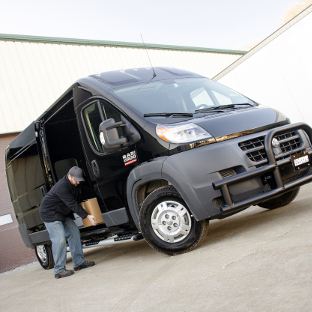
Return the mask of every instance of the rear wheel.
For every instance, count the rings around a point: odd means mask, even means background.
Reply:
[[[40,264],[43,268],[47,270],[53,268],[54,266],[54,261],[52,251],[52,245],[44,244],[46,245],[39,245],[35,246],[35,252],[38,260]]]
[[[264,202],[259,203],[258,206],[268,209],[275,209],[286,205],[293,201],[295,199],[299,192],[300,188],[296,188],[296,189],[290,191],[280,196]]]
[[[145,240],[155,249],[160,252],[170,255],[185,253],[193,249],[203,241],[206,236],[208,228],[208,220],[196,221],[190,212],[185,202],[175,188],[171,186],[166,186],[152,192],[144,201],[140,213],[140,227]]]

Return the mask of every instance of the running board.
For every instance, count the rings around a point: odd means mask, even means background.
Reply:
[[[84,243],[82,244],[82,248],[88,248],[99,247],[117,244],[132,241],[138,241],[142,239],[143,239],[143,237],[141,233],[136,233],[138,234],[133,234],[118,236],[117,235],[103,240],[90,242]]]

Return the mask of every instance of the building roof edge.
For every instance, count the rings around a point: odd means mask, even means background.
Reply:
[[[297,15],[292,19],[275,31],[270,35],[253,48],[240,58],[238,59],[230,65],[215,76],[212,79],[217,81],[223,77],[235,68],[253,55],[264,47],[286,31],[286,30],[290,28],[297,23],[306,16],[312,12],[312,5],[311,5]]]
[[[91,46],[99,46],[116,47],[127,48],[148,49],[165,50],[194,52],[213,53],[226,54],[243,55],[247,53],[247,51],[224,49],[217,49],[200,47],[182,46],[159,44],[146,43],[146,44],[141,43],[125,42],[117,41],[95,40],[71,38],[54,37],[36,36],[13,34],[0,34],[0,41],[30,42],[37,43],[62,44],[74,45]]]

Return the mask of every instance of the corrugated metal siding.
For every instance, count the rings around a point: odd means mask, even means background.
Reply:
[[[150,67],[152,62],[152,66],[163,66],[180,68],[192,71],[211,78],[242,56],[238,53],[218,53],[217,50],[210,52],[203,52],[198,49],[183,51],[179,49],[173,50],[167,48],[162,50],[159,45],[153,50],[149,45],[148,52],[151,63],[148,57],[147,51],[141,48],[100,46],[94,45],[63,44],[36,42],[0,41],[0,133],[7,133],[23,130],[32,121],[40,115],[72,84],[78,79],[89,75],[111,70],[141,67]]]

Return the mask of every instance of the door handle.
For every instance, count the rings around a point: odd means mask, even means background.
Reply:
[[[96,160],[92,160],[94,161],[91,161],[91,165],[93,173],[97,178],[100,177],[100,169],[98,164]]]
[[[45,186],[41,186],[40,188],[42,196],[43,198],[47,193]]]

